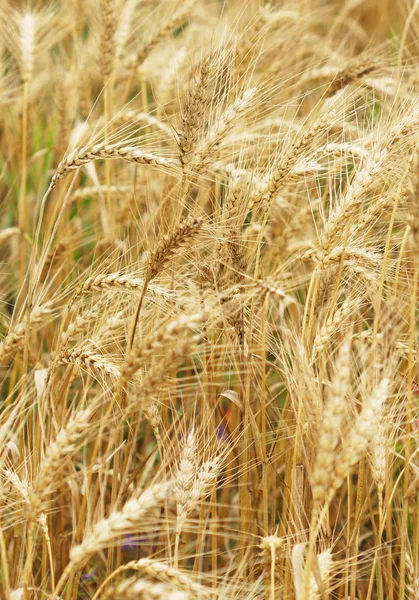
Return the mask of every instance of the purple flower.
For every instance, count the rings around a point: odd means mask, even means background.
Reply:
[[[86,574],[82,575],[82,580],[87,581],[92,581],[96,576],[96,568],[93,569],[93,570]]]
[[[221,441],[225,441],[226,440],[228,436],[227,432],[227,428],[225,425],[221,424],[220,423],[217,427],[216,431],[217,439]]]
[[[125,535],[125,540],[122,546],[122,551],[125,552],[130,550],[134,550],[138,545],[139,540],[136,540],[132,534],[129,533]]]

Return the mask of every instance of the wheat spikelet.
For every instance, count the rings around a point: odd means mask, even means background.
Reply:
[[[210,494],[216,482],[222,465],[222,461],[221,457],[217,457],[204,463],[196,472],[189,490],[183,495],[177,495],[178,516],[181,523],[191,511],[197,508],[198,504]]]
[[[342,232],[344,228],[358,208],[369,188],[374,182],[376,177],[381,171],[383,165],[388,155],[388,148],[380,143],[371,151],[364,165],[356,174],[339,206],[329,220],[322,246],[322,250],[327,253],[334,244],[336,239]]]
[[[336,240],[342,233],[347,225],[352,219],[366,195],[373,185],[377,180],[377,176],[381,174],[390,157],[395,145],[402,139],[411,135],[417,123],[418,117],[417,112],[409,115],[399,122],[391,129],[389,133],[376,143],[365,160],[363,166],[357,171],[342,200],[337,208],[331,214],[327,224],[324,238],[322,244],[322,250],[326,252],[335,244]]]
[[[132,185],[113,185],[109,186],[105,185],[99,186],[90,186],[82,187],[74,191],[72,195],[72,200],[84,199],[103,194],[108,190],[114,195],[115,194],[122,195],[120,194],[128,195],[132,194],[133,190]]]
[[[383,511],[383,496],[385,484],[387,456],[388,456],[388,429],[389,425],[388,420],[388,415],[382,413],[379,423],[371,442],[371,469],[374,480],[377,486],[377,490],[379,503],[379,513],[382,517]]]
[[[93,340],[98,342],[99,344],[103,344],[111,338],[112,339],[116,334],[125,324],[126,320],[126,313],[123,309],[122,311],[112,315],[98,330],[96,334],[93,336]]]
[[[128,344],[128,352],[130,351],[134,343],[135,336],[141,310],[150,282],[165,268],[168,263],[177,253],[179,249],[192,239],[202,226],[203,222],[203,218],[196,218],[190,217],[180,223],[172,233],[164,236],[159,242],[156,247],[150,254],[147,264],[143,287],[135,315]]]
[[[187,443],[182,453],[180,463],[175,477],[174,490],[174,494],[176,502],[177,515],[174,560],[174,567],[178,567],[180,536],[186,520],[187,516],[196,509],[205,498],[210,495],[216,484],[221,467],[223,463],[223,456],[217,456],[205,462],[200,466],[195,456],[196,450],[196,444],[193,430],[188,436]]]
[[[94,291],[101,291],[116,288],[116,289],[133,290],[141,290],[144,284],[144,279],[128,274],[125,275],[118,272],[119,273],[101,274],[87,278],[83,283],[79,291],[74,295],[79,296]]]
[[[160,447],[162,442],[160,432],[160,426],[162,425],[162,421],[159,406],[156,402],[150,402],[144,409],[144,414],[151,426],[153,430],[155,437]]]
[[[293,568],[294,586],[297,600],[302,600],[303,596],[303,558],[306,544],[304,543],[294,545],[292,552],[292,562]],[[331,550],[330,549],[318,554],[316,558],[318,565],[318,571],[321,582],[326,590],[333,563]],[[309,600],[319,600],[321,597],[318,582],[312,573],[309,580],[308,597]]]
[[[188,435],[184,447],[183,447],[176,476],[176,480],[174,486],[174,493],[178,506],[177,510],[179,515],[186,513],[186,507],[190,496],[194,478],[198,469],[197,456],[197,444],[195,432],[192,430]]]
[[[135,14],[135,10],[139,0],[127,0],[123,5],[121,10],[114,37],[115,45],[115,55],[116,59],[120,59],[125,51],[125,47],[129,37],[133,21]]]
[[[371,266],[376,268],[381,263],[381,256],[377,253],[366,249],[348,246],[340,246],[336,245],[327,253],[325,253],[320,250],[308,250],[304,255],[304,259],[308,260],[312,260],[318,264],[321,269],[327,268],[327,267],[336,262],[340,262],[342,255],[349,261],[364,263],[371,262]]]
[[[261,544],[258,546],[266,553],[266,557],[270,562],[270,571],[269,575],[270,579],[270,596],[271,600],[275,599],[276,589],[275,579],[276,563],[276,553],[284,544],[284,539],[275,534],[275,535],[266,536],[261,539]]]
[[[125,532],[134,530],[141,527],[143,517],[167,498],[172,486],[172,482],[165,482],[167,483],[155,484],[143,492],[137,497],[133,497],[125,503],[121,511],[117,512],[111,513],[109,517],[95,524],[91,531],[86,534],[81,544],[73,547],[70,553],[70,567],[73,568],[77,565],[84,563],[88,556],[106,547],[110,544],[119,536]]]
[[[85,330],[87,323],[97,318],[99,313],[99,308],[95,307],[89,311],[85,314],[78,315],[71,320],[67,328],[61,333],[60,340],[60,349],[66,346],[69,342],[72,339]]]

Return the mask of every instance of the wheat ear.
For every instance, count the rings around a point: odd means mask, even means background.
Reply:
[[[346,404],[345,399],[350,378],[350,358],[351,344],[348,338],[341,346],[335,366],[335,374],[332,380],[330,389],[319,427],[317,442],[317,451],[315,464],[312,477],[312,492],[314,504],[318,504],[326,495],[333,475],[336,451],[340,440],[341,430],[346,414]]]
[[[25,319],[15,324],[5,337],[1,343],[0,341],[0,360],[5,358],[8,355],[17,351],[24,341],[27,329],[27,320]],[[48,302],[44,304],[34,307],[30,314],[29,326],[38,325],[51,315],[54,306],[52,302]]]
[[[331,340],[335,332],[339,330],[340,325],[352,314],[356,311],[359,305],[359,298],[348,298],[343,301],[341,305],[326,321],[321,327],[314,340],[311,360],[314,362]]]
[[[116,379],[120,378],[120,369],[108,361],[103,355],[87,350],[73,348],[68,350],[64,349],[54,358],[54,365],[73,365],[95,371],[112,377]]]
[[[167,265],[174,257],[181,248],[192,239],[201,228],[203,224],[203,218],[197,218],[189,217],[180,223],[172,233],[165,236],[160,241],[157,246],[150,254],[147,265],[143,288],[137,307],[136,313],[134,318],[130,337],[128,345],[128,353],[133,345],[137,326],[142,306],[149,284]]]
[[[102,142],[91,146],[86,146],[70,153],[61,161],[51,180],[51,188],[55,187],[58,181],[66,176],[71,172],[91,162],[98,160],[117,159],[136,164],[148,165],[165,168],[172,171],[180,168],[175,161],[161,157],[151,153],[144,152],[133,146],[128,146],[122,143],[118,143],[110,144],[106,142]]]
[[[122,582],[109,590],[105,595],[101,597],[104,600],[112,599],[125,600],[192,600],[192,597],[186,592],[178,590],[174,591],[172,586],[162,583],[154,583],[147,578],[141,579],[132,578]]]
[[[390,386],[390,378],[384,377],[373,391],[366,399],[364,403],[361,411],[358,415],[352,428],[348,435],[344,438],[341,451],[337,454],[334,472],[328,493],[326,497],[327,501],[331,499],[349,473],[352,467],[357,464],[366,450],[378,427],[384,404],[388,397]]]
[[[200,313],[193,315],[184,315],[179,319],[166,323],[150,336],[141,342],[135,344],[128,353],[121,371],[121,376],[123,381],[127,381],[139,370],[146,360],[151,358],[160,352],[164,351],[171,347],[175,348],[180,339],[186,335],[193,341],[193,331],[202,323],[204,316]]]
[[[22,233],[21,229],[18,227],[9,227],[0,231],[0,244],[2,244],[6,242],[11,238],[18,235],[21,235]]]
[[[406,552],[405,555],[406,569],[409,580],[409,584],[407,586],[407,590],[409,594],[409,600],[419,600],[419,576],[415,574],[415,570],[410,554]]]
[[[43,504],[60,484],[60,480],[57,476],[58,471],[62,468],[64,458],[69,456],[73,452],[81,437],[85,432],[89,424],[90,418],[93,412],[91,408],[87,408],[79,411],[71,418],[66,426],[60,430],[55,439],[49,446],[46,451],[45,456],[41,463],[37,474],[32,486],[30,497],[32,505],[37,514],[43,509]]]
[[[179,10],[175,11],[172,16],[157,32],[148,43],[143,46],[138,52],[132,62],[132,66],[135,67],[141,66],[142,64],[152,51],[157,45],[185,21],[189,12],[193,7],[197,0],[185,0],[182,4]]]
[[[188,449],[188,458],[182,461],[175,479],[174,492],[177,504],[177,517],[174,560],[174,567],[178,568],[180,537],[186,518],[192,511],[196,509],[200,502],[210,495],[214,488],[222,465],[222,457],[218,456],[206,462],[199,469],[195,460],[190,456],[192,448],[191,445]]]
[[[96,600],[103,587],[110,579],[127,570],[141,571],[154,578],[170,583],[174,586],[183,588],[188,592],[202,598],[209,598],[213,596],[210,590],[199,584],[185,573],[162,562],[147,558],[143,558],[138,560],[134,560],[122,565],[111,574],[98,590],[92,600]]]
[[[92,554],[96,553],[112,544],[115,539],[126,533],[141,529],[144,523],[144,517],[153,509],[167,499],[172,487],[172,481],[154,485],[143,492],[137,497],[133,497],[127,501],[120,511],[113,512],[106,518],[95,524],[91,530],[85,535],[81,544],[72,548],[70,552],[70,559],[54,591],[55,596],[61,592],[69,576],[82,567]]]
[[[213,55],[211,54],[202,60],[197,78],[193,83],[188,91],[184,106],[182,112],[182,129],[178,135],[178,142],[180,153],[180,161],[185,175],[189,164],[193,158],[196,145],[204,127],[204,118],[208,108],[209,102],[208,86],[213,69]]]
[[[102,24],[101,41],[100,64],[101,72],[104,83],[106,83],[114,68],[116,53],[116,43],[115,38],[118,22],[118,17],[117,4],[116,0],[101,0],[101,8]]]
[[[333,95],[343,88],[350,84],[358,81],[362,78],[371,73],[377,69],[377,63],[370,58],[361,56],[354,59],[344,68],[337,73],[327,91],[328,96]]]

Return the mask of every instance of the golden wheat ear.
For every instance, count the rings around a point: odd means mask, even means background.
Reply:
[[[142,492],[138,497],[134,497],[127,501],[120,511],[111,513],[109,517],[95,524],[90,532],[86,533],[81,544],[72,548],[70,555],[70,560],[54,592],[59,594],[69,577],[82,567],[91,555],[112,544],[123,534],[132,532],[141,527],[145,516],[168,497],[173,481],[155,485]]]

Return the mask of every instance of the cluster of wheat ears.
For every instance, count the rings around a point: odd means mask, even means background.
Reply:
[[[150,599],[419,600],[419,424],[416,305],[419,273],[419,10],[418,1],[354,0],[115,0],[0,1],[0,199],[0,596],[2,600]]]

